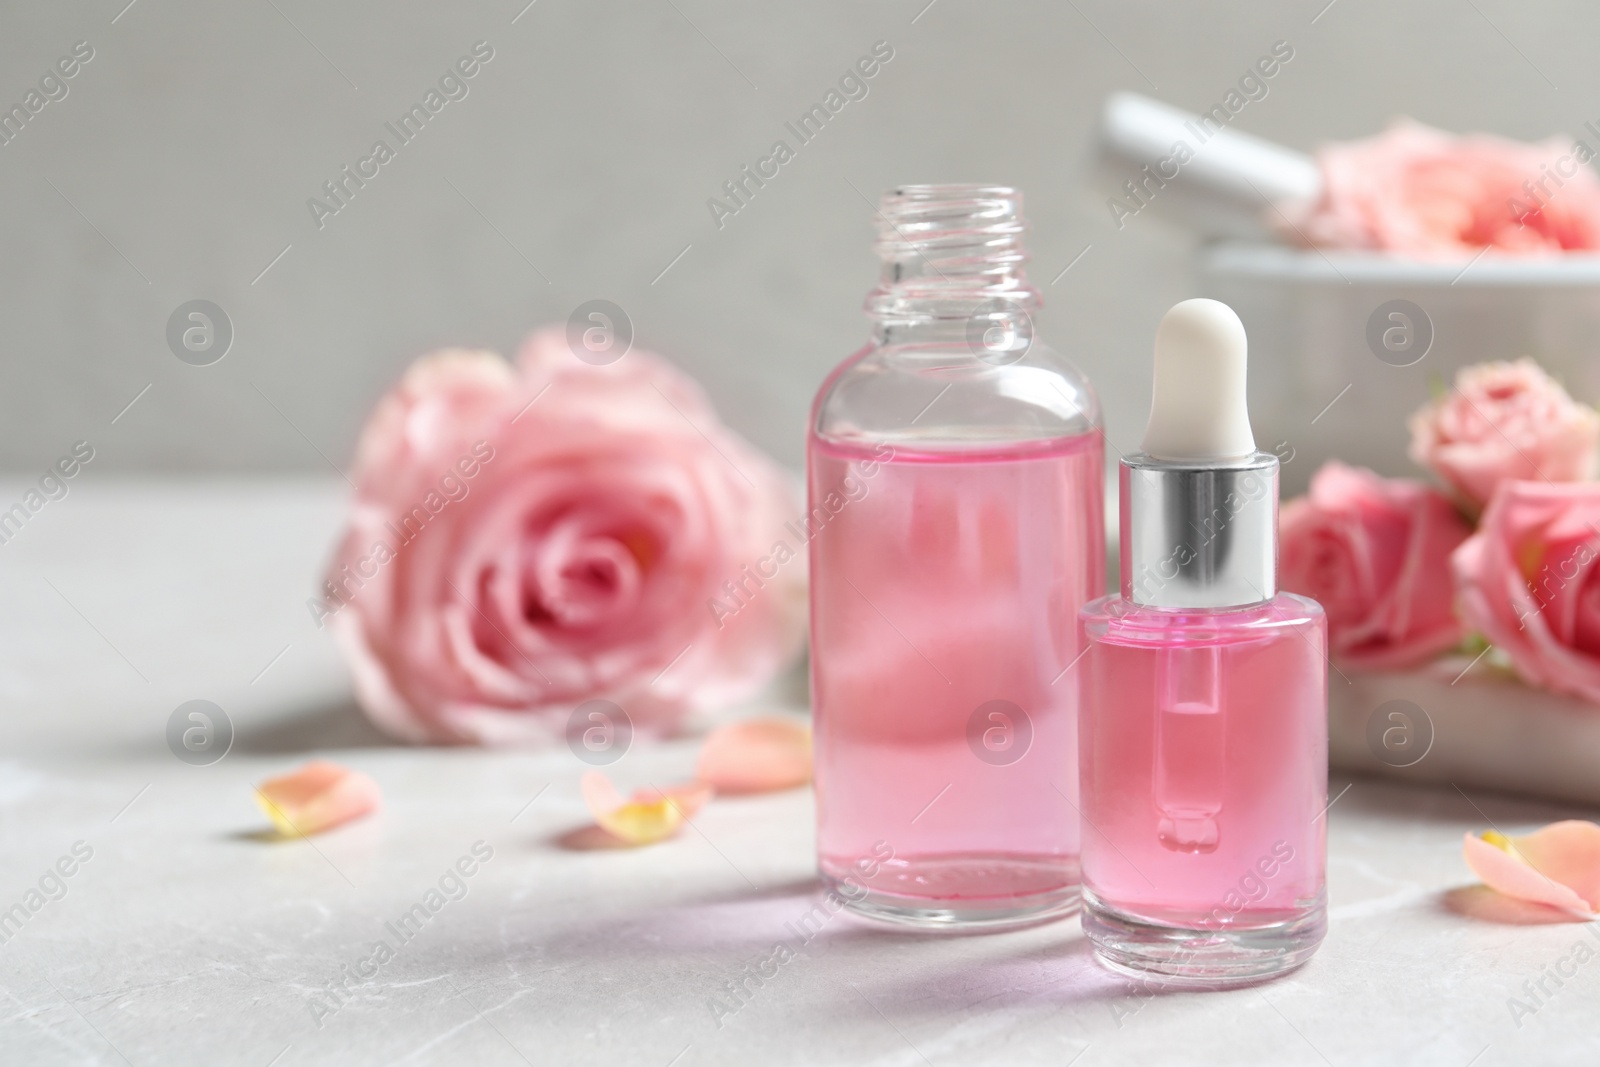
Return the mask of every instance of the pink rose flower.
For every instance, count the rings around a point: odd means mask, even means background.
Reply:
[[[697,385],[659,358],[636,348],[607,366],[577,360],[558,328],[531,336],[514,367],[493,353],[450,349],[420,359],[374,410],[357,445],[354,510],[314,613],[329,619],[352,668],[358,701],[379,726],[409,741],[500,743],[545,743],[563,736],[573,709],[592,698],[614,702],[641,732],[665,732],[690,708],[720,705],[753,693],[795,656],[805,629],[804,551],[783,524],[800,512],[794,484],[775,464],[721,424]]]
[[[1514,478],[1552,481],[1584,481],[1595,477],[1597,445],[1600,441],[1600,417],[1593,408],[1578,404],[1530,358],[1510,362],[1492,362],[1461,369],[1451,393],[1417,411],[1411,418],[1410,458],[1430,470],[1478,509],[1487,503],[1500,483]]]
[[[1443,495],[1418,481],[1383,478],[1367,470],[1330,461],[1314,474],[1308,495],[1285,503],[1280,516],[1280,586],[1320,601],[1328,616],[1331,653],[1343,663],[1363,669],[1387,670],[1423,662],[1458,644],[1464,631],[1454,611],[1449,553],[1472,532]]]
[[[1325,146],[1317,155],[1325,184],[1320,200],[1297,221],[1298,233],[1314,245],[1383,250],[1418,259],[1467,258],[1487,246],[1506,254],[1533,255],[1600,248],[1600,179],[1587,164],[1587,156],[1559,137],[1531,145],[1482,134],[1458,137],[1403,119],[1377,137]]]
[[[1485,513],[1478,532],[1455,551],[1452,560],[1465,618],[1493,645],[1507,655],[1521,678],[1530,684],[1600,703],[1600,580],[1596,580],[1595,561],[1600,558],[1600,483],[1551,484],[1535,481],[1504,482]]]

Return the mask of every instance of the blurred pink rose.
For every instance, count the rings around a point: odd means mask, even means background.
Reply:
[[[1328,616],[1331,654],[1347,665],[1376,670],[1393,669],[1422,662],[1458,644],[1464,632],[1454,612],[1449,553],[1472,532],[1443,495],[1418,481],[1383,478],[1367,470],[1330,461],[1314,474],[1308,495],[1285,503],[1280,518],[1280,586],[1320,601]]]
[[[1595,476],[1597,444],[1600,440],[1600,417],[1593,408],[1578,404],[1530,358],[1510,362],[1492,362],[1461,369],[1449,394],[1417,411],[1411,418],[1410,458],[1430,470],[1477,508],[1487,503],[1502,480],[1533,479],[1562,482],[1590,480]]]
[[[1519,674],[1527,683],[1600,703],[1600,585],[1594,565],[1600,554],[1600,483],[1552,484],[1534,481],[1504,482],[1486,510],[1478,532],[1455,551],[1452,560],[1466,620],[1497,648],[1506,653]]]
[[[795,655],[804,631],[804,547],[775,559],[776,544],[795,540],[782,524],[800,511],[792,482],[775,464],[721,424],[697,385],[659,358],[635,348],[613,364],[597,366],[576,359],[558,328],[531,336],[514,367],[491,352],[449,350],[421,358],[375,409],[360,437],[354,473],[357,491],[350,523],[332,566],[322,607],[352,665],[359,702],[381,727],[408,740],[437,742],[536,743],[561,738],[573,709],[592,698],[617,703],[642,733],[669,730],[690,707],[713,706],[751,694]]]
[[[1458,137],[1403,119],[1380,135],[1359,141],[1326,145],[1317,155],[1324,181],[1322,196],[1296,223],[1300,236],[1319,246],[1378,249],[1420,259],[1466,258],[1488,245],[1505,254],[1535,255],[1600,248],[1600,179],[1586,163],[1591,153],[1557,137],[1532,145],[1483,134]]]

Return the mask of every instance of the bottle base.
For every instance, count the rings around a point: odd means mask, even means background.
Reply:
[[[923,857],[911,862],[894,861],[869,880],[852,875],[836,876],[823,869],[820,880],[853,914],[876,921],[927,930],[961,931],[1002,929],[1036,924],[1071,916],[1081,907],[1076,864],[1044,863],[1011,856],[962,855]]]
[[[1111,971],[1129,977],[1167,985],[1216,988],[1252,984],[1278,977],[1304,965],[1317,950],[1326,934],[1326,903],[1320,899],[1304,913],[1277,923],[1247,927],[1193,928],[1168,925],[1136,917],[1106,905],[1086,889],[1083,893],[1083,926],[1099,962]]]

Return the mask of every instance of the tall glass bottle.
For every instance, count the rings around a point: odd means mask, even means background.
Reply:
[[[1245,333],[1233,310],[1213,300],[1189,300],[1171,309],[1157,333],[1154,401],[1142,450],[1121,461],[1121,593],[1088,604],[1081,614],[1090,647],[1078,675],[1084,690],[1081,724],[1084,926],[1099,959],[1115,971],[1177,983],[1223,985],[1259,980],[1299,966],[1316,950],[1325,933],[1325,821],[1327,770],[1326,622],[1318,603],[1276,590],[1278,458],[1256,450],[1245,407]]]
[[[1021,196],[1014,188],[923,184],[898,188],[884,196],[877,222],[882,278],[866,302],[874,339],[831,374],[816,398],[808,443],[813,705],[815,710],[819,865],[822,878],[860,914],[924,926],[1007,924],[1070,912],[1079,903],[1077,688],[1066,675],[1081,652],[1076,610],[1104,589],[1103,445],[1098,402],[1087,381],[1070,362],[1033,338],[1031,315],[1040,297],[1025,279]]]

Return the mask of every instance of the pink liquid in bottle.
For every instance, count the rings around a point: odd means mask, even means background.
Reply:
[[[1081,717],[1084,887],[1092,915],[1085,921],[1104,958],[1118,969],[1205,981],[1248,980],[1288,970],[1314,953],[1325,931],[1326,680],[1324,615],[1315,602],[1286,592],[1261,605],[1229,611],[1183,613],[1136,606],[1117,596],[1090,603],[1082,615],[1092,647],[1079,668],[1090,699]]]
[[[815,709],[819,863],[824,878],[860,912],[926,925],[1005,923],[1071,910],[1078,899],[1077,685],[1069,674],[1082,648],[1076,612],[1103,589],[1102,437],[1093,433],[938,451],[908,445],[839,443],[812,436],[809,449],[813,704]]]

